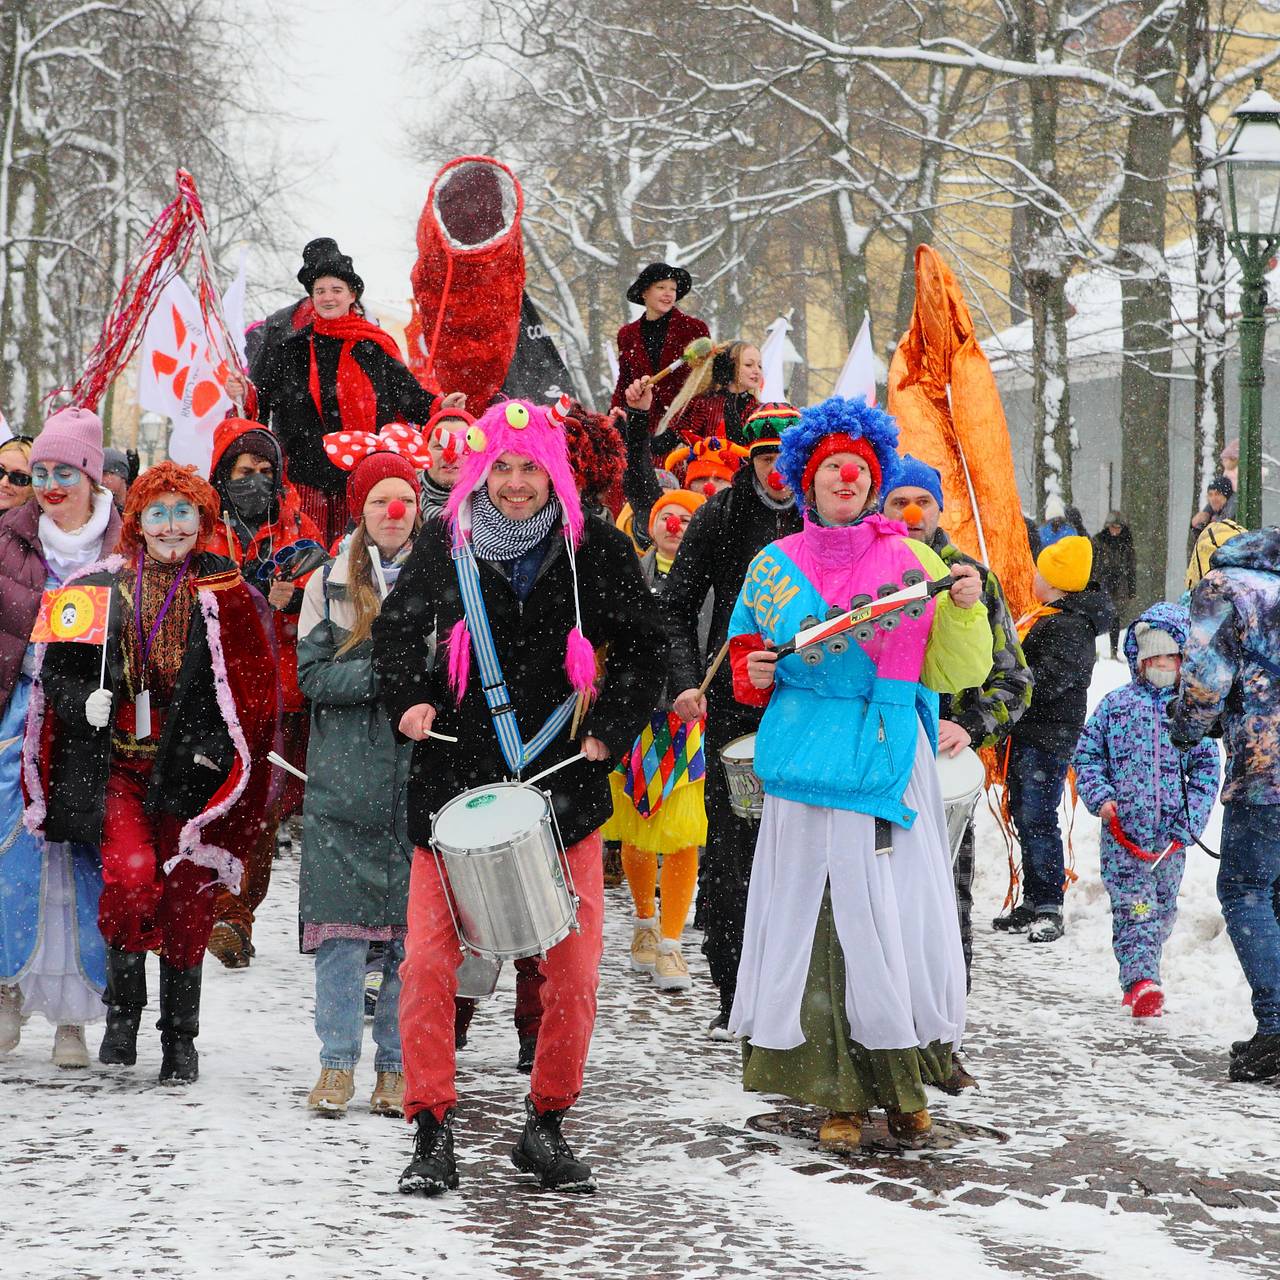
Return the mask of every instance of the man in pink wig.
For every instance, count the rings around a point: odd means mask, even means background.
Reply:
[[[578,929],[548,951],[544,964],[543,1014],[526,1104],[526,1126],[511,1154],[517,1168],[537,1175],[544,1189],[594,1191],[591,1168],[573,1155],[561,1133],[562,1118],[579,1096],[595,1014],[603,909],[600,827],[611,812],[609,770],[646,722],[660,697],[667,647],[629,541],[607,522],[583,514],[567,453],[562,411],[510,400],[490,408],[468,431],[468,451],[445,509],[446,521],[426,526],[374,626],[374,659],[385,704],[400,733],[415,741],[409,790],[408,829],[415,847],[400,1012],[406,1082],[405,1117],[417,1127],[414,1155],[398,1184],[403,1192],[433,1195],[458,1186],[450,1117],[455,1106],[454,1010],[459,944],[445,892],[429,847],[432,815],[463,791],[507,778],[526,777],[565,757],[570,731],[584,758],[546,781],[578,896]],[[431,662],[425,640],[433,631],[443,640]]]

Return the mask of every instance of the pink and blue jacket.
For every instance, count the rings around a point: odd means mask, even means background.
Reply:
[[[906,526],[874,513],[851,526],[823,527],[806,518],[802,531],[766,546],[751,562],[730,623],[735,694],[741,702],[767,705],[757,737],[754,767],[768,795],[812,805],[863,812],[910,828],[916,815],[902,800],[915,761],[918,727],[923,720],[931,733],[936,729],[936,693],[954,693],[983,684],[992,666],[992,635],[983,603],[959,610],[945,594],[935,598],[918,619],[900,616],[893,631],[880,631],[864,646],[853,641],[843,654],[824,653],[822,662],[810,667],[796,654],[779,660],[772,689],[757,692],[746,679],[745,658],[756,638],[779,646],[792,638],[808,618],[825,618],[831,609],[847,610],[854,595],[877,596],[885,585],[898,590],[908,569],[922,570],[932,580],[950,572],[932,549],[906,537]]]

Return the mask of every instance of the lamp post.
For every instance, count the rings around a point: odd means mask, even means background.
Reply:
[[[1260,75],[1250,96],[1232,113],[1238,123],[1218,159],[1226,175],[1228,224],[1226,230],[1227,243],[1241,267],[1239,478],[1237,517],[1246,528],[1259,528],[1262,518],[1262,391],[1265,379],[1263,364],[1267,268],[1280,240],[1280,101],[1262,89]]]

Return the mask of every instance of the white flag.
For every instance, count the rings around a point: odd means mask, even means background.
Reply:
[[[0,411],[0,444],[12,438],[13,434],[2,411]]]
[[[770,325],[760,349],[763,377],[763,381],[760,396],[762,402],[786,401],[787,366],[797,364],[801,358],[788,337],[790,329],[789,312],[787,316],[781,316]]]
[[[172,423],[168,455],[176,462],[192,464],[207,477],[211,459],[214,427],[225,415],[232,402],[223,389],[229,368],[207,336],[197,300],[182,277],[175,277],[161,294],[147,324],[141,346],[138,397],[141,408],[167,416]]]
[[[611,341],[606,341],[606,349],[605,353],[610,373],[612,384],[616,387],[619,375],[620,369],[618,356]]]
[[[874,406],[877,402],[874,352],[872,347],[868,314],[864,319],[833,389],[833,394],[848,398],[863,397],[868,405]]]
[[[248,366],[245,342],[245,308],[247,281],[247,249],[241,249],[236,276],[223,294],[222,301],[222,311],[242,366],[246,370]]]

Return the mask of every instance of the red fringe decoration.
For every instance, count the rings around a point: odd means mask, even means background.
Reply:
[[[84,372],[71,388],[58,388],[48,398],[69,393],[70,403],[96,411],[109,386],[123,370],[141,343],[145,326],[162,291],[196,253],[198,276],[196,293],[209,334],[222,336],[223,353],[232,367],[242,372],[238,355],[222,324],[220,299],[213,284],[204,212],[193,176],[181,168],[176,173],[177,193],[148,230],[136,261],[127,270],[95,347],[90,352]]]

